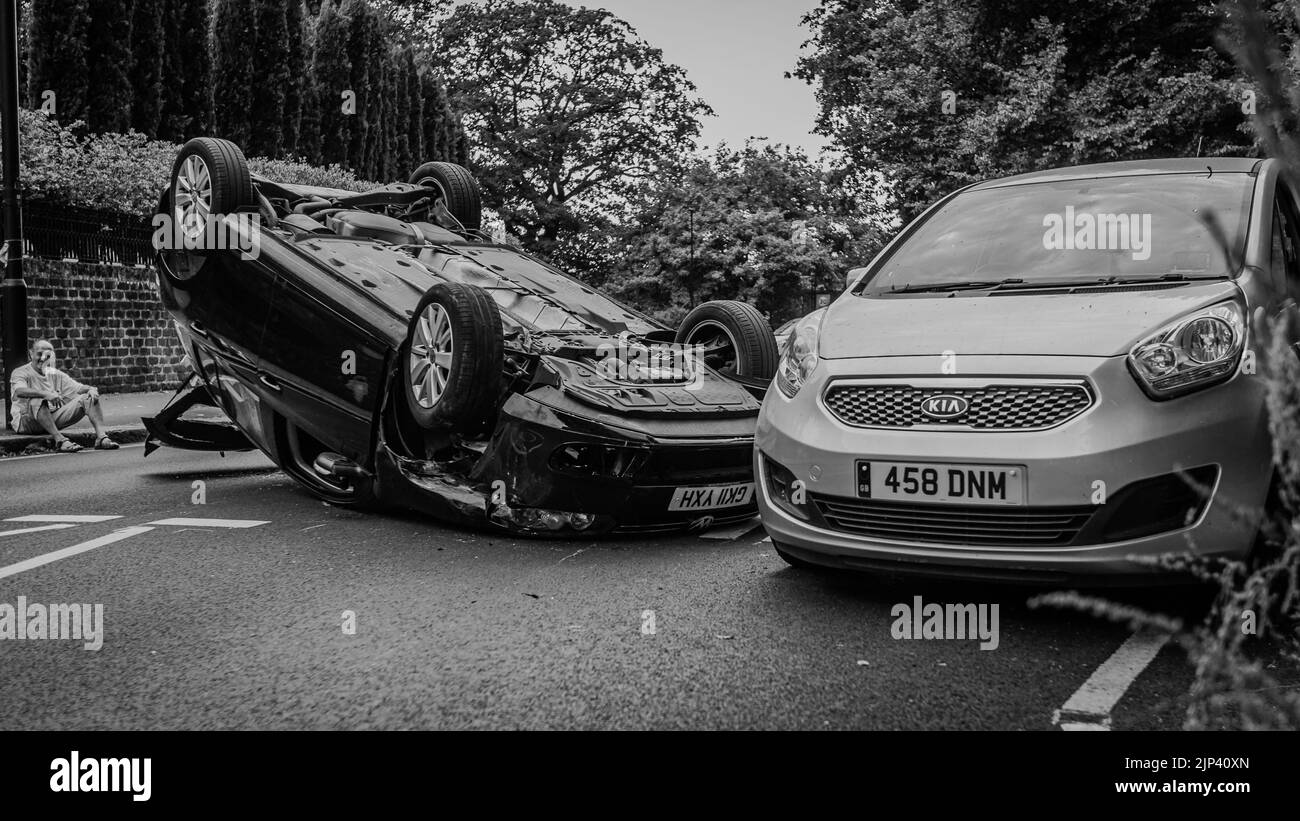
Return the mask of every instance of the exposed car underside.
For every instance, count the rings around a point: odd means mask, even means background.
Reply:
[[[478,192],[464,168],[429,162],[406,182],[359,193],[273,182],[249,175],[251,193],[231,211],[257,217],[255,260],[231,242],[225,250],[163,248],[159,255],[160,290],[194,366],[194,374],[167,408],[147,422],[154,444],[215,450],[258,447],[312,492],[338,505],[409,507],[459,522],[501,527],[518,533],[645,532],[705,526],[753,516],[752,449],[755,418],[776,358],[775,341],[762,316],[742,303],[705,303],[674,331],[510,245],[495,242],[479,229]],[[231,153],[224,141],[198,139],[185,147],[157,212],[198,226],[186,196],[203,182],[184,181],[190,156],[204,161],[211,180]],[[187,411],[200,403],[221,407],[231,422],[196,419]]]

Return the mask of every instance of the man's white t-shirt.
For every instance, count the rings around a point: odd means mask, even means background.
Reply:
[[[30,362],[12,371],[10,378],[10,401],[11,417],[14,427],[18,428],[21,418],[26,415],[29,407],[29,400],[20,399],[15,395],[19,389],[26,389],[57,393],[63,403],[75,399],[83,385],[52,366],[46,366],[42,375]]]

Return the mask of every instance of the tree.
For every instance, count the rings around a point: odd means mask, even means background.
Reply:
[[[422,122],[426,160],[449,160],[446,122],[450,114],[446,94],[446,88],[430,73],[421,74],[421,91],[423,98],[423,118]]]
[[[463,166],[468,166],[470,162],[470,144],[469,137],[463,126],[462,118],[459,112],[453,108],[450,119],[452,126],[451,143],[453,147],[451,155],[452,161]]]
[[[463,112],[465,130],[474,148],[473,165],[488,202],[531,249],[546,254],[564,233],[578,230],[602,199],[624,195],[665,161],[688,149],[699,132],[699,117],[710,113],[681,68],[664,62],[662,52],[642,41],[628,24],[603,10],[572,7],[554,0],[485,0],[459,5],[439,27],[431,50],[443,62],[449,92]],[[450,144],[441,148],[454,156],[459,138],[454,132],[440,137]]]
[[[132,110],[132,87],[129,72],[132,63],[130,45],[131,21],[127,0],[90,0],[88,6],[89,24],[85,118],[88,127],[95,132],[126,132],[131,124]]]
[[[353,117],[347,156],[347,165],[365,176],[368,159],[369,140],[374,140],[370,132],[373,126],[371,119],[376,108],[376,90],[372,84],[376,83],[379,74],[378,59],[372,50],[374,39],[373,32],[378,23],[378,17],[363,0],[345,0],[339,12],[350,22],[347,49],[351,72],[348,88],[355,94],[356,111]]]
[[[837,176],[812,162],[803,152],[752,140],[739,150],[719,147],[711,158],[691,157],[644,182],[630,202],[630,217],[608,229],[611,241],[603,251],[589,233],[577,249],[564,248],[563,255],[598,259],[609,273],[600,284],[669,323],[676,324],[692,306],[711,299],[746,299],[778,322],[807,312],[813,292],[839,292],[844,271],[868,260],[886,235],[877,206],[871,199],[836,188]]]
[[[249,109],[249,139],[245,149],[258,156],[277,157],[283,153],[286,127],[286,93],[291,77],[289,65],[291,49],[285,3],[281,0],[255,0],[255,35],[251,70],[257,90],[256,105],[247,104]]]
[[[386,127],[390,60],[387,49],[382,18],[368,9],[370,17],[365,48],[369,66],[365,92],[358,102],[364,102],[365,124],[361,168],[365,177],[369,179],[379,179],[385,175],[385,131]]]
[[[392,163],[389,176],[406,176],[415,168],[410,142],[410,80],[414,72],[411,52],[409,48],[403,48],[398,51],[394,69],[394,80],[390,122],[392,145]]]
[[[296,153],[310,162],[319,162],[321,149],[321,123],[320,94],[315,73],[319,14],[311,14],[311,8],[304,5],[303,39],[305,65],[303,77],[300,127],[296,149]]]
[[[857,167],[882,173],[891,184],[902,216],[911,217],[940,195],[973,180],[1060,165],[1155,156],[1237,153],[1244,149],[1239,94],[1230,63],[1213,49],[1217,18],[1213,5],[1170,0],[1021,0],[825,0],[804,19],[814,32],[795,74],[816,86],[820,109],[817,126]]]
[[[182,141],[186,126],[183,96],[184,83],[183,68],[184,52],[183,39],[184,3],[179,0],[164,0],[163,9],[160,78],[160,105],[157,138],[169,141]]]
[[[414,52],[408,48],[405,53],[405,64],[404,68],[408,92],[407,121],[406,126],[408,133],[407,141],[410,149],[411,163],[404,171],[408,174],[425,161],[427,155],[423,130],[424,108],[421,80],[416,66]]]
[[[176,7],[175,39],[169,51],[176,56],[171,61],[174,73],[164,73],[164,83],[176,89],[178,96],[170,121],[173,132],[169,139],[181,141],[197,136],[209,134],[213,128],[213,88],[212,84],[213,48],[210,39],[210,6],[208,0],[170,0]]]
[[[247,147],[252,136],[253,91],[256,76],[254,69],[253,58],[257,41],[256,33],[255,0],[216,0],[212,43],[214,84],[213,90],[215,130],[217,135]]]
[[[400,82],[401,72],[400,54],[392,48],[387,48],[385,52],[382,111],[382,132],[383,138],[380,150],[380,175],[375,179],[391,179],[397,177],[400,172],[398,158],[399,149],[398,144],[399,123],[403,106],[398,104],[405,101]]]
[[[44,100],[43,95],[46,90],[55,92],[55,116],[65,122],[83,119],[86,114],[89,44],[89,0],[69,0],[65,5],[47,1],[36,3],[30,12],[28,28],[28,62],[27,77],[29,106],[40,107]]]
[[[427,45],[440,23],[453,9],[456,0],[370,0],[372,5],[387,21],[396,41],[402,46]]]
[[[287,59],[288,76],[285,86],[283,152],[291,156],[300,153],[299,143],[304,109],[305,89],[309,82],[307,75],[307,60],[308,38],[305,23],[306,10],[302,0],[288,0],[286,8],[286,23],[289,53]]]
[[[165,25],[170,21],[164,0],[135,0],[131,18],[130,39],[131,65],[130,79],[132,88],[131,128],[150,137],[157,136],[161,124],[163,93],[163,65],[169,44]]]
[[[1219,42],[1232,56],[1253,94],[1255,105],[1249,126],[1263,155],[1282,159],[1293,176],[1300,172],[1300,79],[1300,2],[1292,0],[1263,4],[1255,0],[1236,0],[1225,5],[1225,23],[1219,34]]]
[[[352,7],[351,0],[344,0],[343,6],[336,8],[332,2],[324,2],[316,24],[315,43],[312,71],[319,115],[319,130],[321,143],[319,157],[322,163],[348,164],[354,116],[342,112],[342,93],[352,89],[352,69],[348,51],[351,21],[347,15]]]

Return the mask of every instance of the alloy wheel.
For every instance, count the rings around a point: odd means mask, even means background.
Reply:
[[[425,309],[417,323],[408,358],[411,377],[410,381],[416,402],[423,408],[432,408],[442,396],[450,377],[453,346],[453,336],[450,318],[446,310],[438,303],[431,303]]]
[[[184,234],[187,240],[197,240],[202,234],[212,210],[212,179],[207,165],[201,157],[192,153],[183,163],[176,176],[174,188],[174,220]]]

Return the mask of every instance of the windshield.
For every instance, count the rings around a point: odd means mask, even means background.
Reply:
[[[1242,258],[1254,177],[1241,173],[1151,175],[1044,182],[970,191],[957,196],[930,217],[879,264],[862,289],[865,294],[990,287],[1008,288],[1166,278],[1230,277],[1234,267],[1211,226],[1217,223],[1234,259]]]

